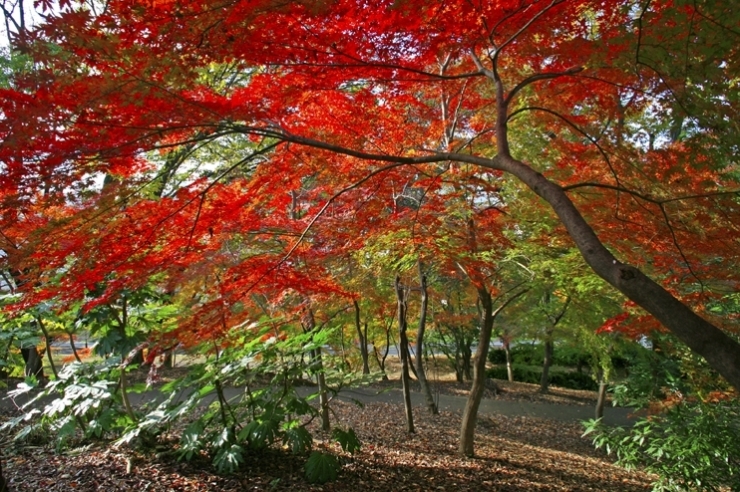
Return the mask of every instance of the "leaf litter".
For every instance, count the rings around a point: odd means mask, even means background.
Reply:
[[[587,438],[582,438],[582,425],[529,417],[479,416],[476,437],[476,458],[465,458],[456,454],[461,417],[458,412],[444,412],[434,417],[420,407],[414,409],[417,433],[406,433],[402,404],[370,403],[363,406],[342,402],[332,402],[332,424],[353,427],[364,446],[354,454],[345,453],[317,428],[317,423],[309,424],[314,435],[314,448],[329,450],[338,456],[343,465],[337,481],[320,485],[308,484],[304,471],[305,457],[291,455],[287,450],[276,448],[248,455],[244,466],[234,475],[218,476],[206,458],[187,463],[179,462],[168,452],[142,454],[128,448],[115,448],[105,441],[57,454],[51,445],[17,447],[4,446],[3,469],[12,491],[82,491],[232,491],[255,490],[326,491],[424,491],[443,490],[464,491],[646,491],[651,489],[649,475],[616,467],[611,458],[593,448]],[[529,388],[508,386],[505,398],[529,400]],[[442,391],[458,395],[455,384],[447,384]],[[574,404],[580,404],[581,395],[571,395]]]

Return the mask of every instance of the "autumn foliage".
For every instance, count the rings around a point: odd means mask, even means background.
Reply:
[[[423,253],[443,270],[463,272],[475,284],[484,284],[494,259],[477,252],[505,249],[517,236],[523,200],[542,216],[552,214],[534,195],[544,193],[533,180],[545,176],[564,198],[544,198],[556,209],[567,197],[620,264],[637,266],[676,298],[723,330],[736,333],[735,319],[712,307],[738,286],[737,173],[726,131],[737,115],[737,98],[727,96],[736,82],[739,45],[724,41],[738,32],[722,21],[727,9],[722,3],[549,1],[445,2],[421,1],[148,1],[112,0],[99,12],[70,1],[49,12],[38,28],[19,34],[16,50],[34,61],[30,69],[12,74],[11,83],[0,91],[0,190],[2,259],[20,296],[10,311],[19,312],[46,303],[61,312],[80,302],[87,312],[152,283],[184,306],[177,328],[153,336],[187,345],[228,338],[230,331],[265,313],[257,298],[295,314],[307,299],[352,299],[362,295],[348,283],[347,258],[384,237],[406,231],[396,248]],[[566,220],[541,242],[575,240],[589,261],[590,246],[581,246],[578,232]],[[627,315],[609,320],[608,326],[619,330]]]

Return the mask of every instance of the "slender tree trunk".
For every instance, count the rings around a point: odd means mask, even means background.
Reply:
[[[465,381],[473,381],[473,369],[472,358],[473,356],[471,347],[472,343],[472,340],[465,339],[464,343],[462,347],[462,371]]]
[[[607,383],[604,377],[603,370],[599,372],[599,385],[598,396],[595,409],[595,418],[599,419],[603,417],[607,391]]]
[[[318,382],[319,396],[320,414],[322,425],[322,431],[330,431],[330,422],[328,392],[323,366],[321,348],[318,348],[312,351],[312,355],[318,367]]]
[[[360,315],[360,307],[357,300],[353,300],[353,304],[355,311],[355,325],[359,342],[363,368],[363,374],[370,374],[369,363],[369,357],[367,341],[367,324],[365,324],[365,332],[362,331]]]
[[[78,363],[82,363],[81,359],[78,354],[74,340],[74,334],[72,333],[68,333],[69,341],[72,352],[75,358]]]
[[[427,407],[430,412],[434,415],[439,414],[438,409],[432,393],[430,385],[426,377],[423,362],[423,342],[425,330],[428,305],[427,280],[422,270],[422,265],[420,261],[418,264],[420,281],[421,299],[421,310],[417,332],[416,345],[416,372],[422,391],[424,394]]]
[[[506,359],[507,377],[509,382],[514,382],[512,363],[510,345],[509,341],[504,341],[504,348]]]
[[[486,377],[486,364],[495,318],[507,305],[526,291],[522,291],[510,297],[493,312],[493,301],[489,291],[484,287],[479,287],[477,292],[483,308],[481,327],[478,344],[474,361],[474,376],[472,385],[463,414],[461,426],[459,449],[461,455],[470,457],[474,456],[474,437],[477,420],[477,414],[485,387]]]
[[[554,349],[554,344],[552,338],[552,330],[548,330],[544,345],[544,355],[540,386],[540,393],[547,393],[549,390],[549,371],[552,364]]]
[[[388,381],[388,376],[385,367],[385,363],[389,353],[391,329],[394,317],[396,317],[394,312],[394,316],[390,318],[389,322],[385,326],[386,340],[385,349],[381,357],[380,352],[373,343],[373,352],[379,367],[382,373],[382,381]],[[367,326],[365,331],[367,334]]]
[[[330,422],[328,393],[328,389],[323,368],[322,352],[320,347],[310,351],[310,355],[312,360],[312,365],[314,365],[317,372],[317,380],[319,395],[319,412],[323,431],[329,431],[331,427]],[[316,328],[315,320],[312,309],[307,307],[304,329],[308,332],[313,332]]]
[[[0,456],[0,492],[10,492],[6,479],[5,479],[2,467],[2,456]]]
[[[409,361],[409,345],[407,335],[407,328],[406,313],[407,307],[405,290],[400,282],[400,276],[396,275],[395,286],[397,296],[398,308],[399,336],[399,348],[402,368],[401,375],[402,386],[407,426],[407,430],[410,434],[415,432],[410,392]]]
[[[44,323],[40,317],[36,317],[36,321],[38,326],[43,333],[46,345],[46,351],[51,369],[54,376],[58,378],[58,373],[52,356],[51,345],[52,341],[50,335],[46,329]]]
[[[34,375],[39,381],[44,379],[44,374],[42,358],[36,346],[34,344],[33,346],[21,348],[21,352],[24,360],[24,374],[26,377]]]
[[[544,351],[543,369],[541,378],[540,389],[540,393],[547,393],[549,389],[549,370],[552,364],[554,349],[553,335],[555,328],[564,316],[570,303],[570,297],[567,297],[559,313],[553,317],[549,315],[550,321],[550,326],[546,331]],[[545,302],[550,303],[550,295],[548,291]]]
[[[137,422],[137,418],[129,399],[128,394],[128,388],[126,374],[126,368],[121,366],[121,371],[119,380],[119,384],[121,392],[122,401],[127,414],[133,422]]]

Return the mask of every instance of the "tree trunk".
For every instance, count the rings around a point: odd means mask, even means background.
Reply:
[[[402,369],[401,374],[402,385],[407,426],[407,430],[410,434],[415,432],[413,418],[410,390],[408,337],[406,333],[407,329],[406,314],[406,308],[407,308],[405,291],[400,282],[400,276],[396,275],[395,286],[397,296],[398,308],[399,336],[399,349]]]
[[[74,334],[72,333],[68,333],[69,341],[72,352],[75,359],[78,363],[82,363],[82,362],[77,351],[76,346],[74,340]]]
[[[455,366],[455,372],[456,382],[461,383],[465,382],[464,381],[464,372],[462,364],[462,359],[460,355],[457,360]]]
[[[321,348],[311,350],[311,357],[317,367],[317,379],[319,394],[319,410],[322,426],[322,430],[328,432],[331,428],[330,424],[328,392],[325,376],[323,369],[323,364]]]
[[[10,490],[4,477],[4,475],[2,467],[2,456],[0,456],[0,492],[10,492]]]
[[[483,307],[483,314],[478,346],[476,352],[473,383],[467,400],[462,419],[459,449],[459,454],[470,457],[474,456],[474,437],[477,420],[477,413],[485,386],[485,369],[486,359],[492,333],[494,320],[491,295],[486,288],[480,287],[478,291],[479,299]]]
[[[508,304],[524,293],[524,290],[509,298],[493,312],[493,302],[489,291],[484,287],[479,287],[477,292],[483,308],[483,316],[477,349],[474,361],[474,375],[473,382],[463,414],[461,428],[459,450],[461,455],[470,457],[474,456],[474,436],[477,419],[477,412],[485,389],[486,373],[486,364],[495,318]]]
[[[369,363],[369,356],[367,342],[367,324],[365,324],[365,332],[362,331],[360,315],[360,307],[357,300],[353,300],[353,304],[355,311],[355,325],[359,342],[363,366],[363,374],[370,374]]]
[[[598,396],[595,409],[595,418],[599,419],[603,417],[607,391],[607,383],[603,375],[603,371],[600,371],[599,384]]]
[[[40,382],[44,377],[43,362],[40,353],[35,345],[29,347],[21,348],[21,352],[24,360],[24,377],[35,376]]]
[[[594,231],[579,212],[562,187],[550,181],[532,168],[510,156],[507,149],[495,158],[492,166],[486,159],[484,166],[512,173],[551,206],[567,230],[584,259],[594,272],[652,315],[692,350],[705,358],[711,367],[716,370],[736,389],[740,389],[740,344],[717,327],[702,318],[670,293],[635,267],[621,262],[601,243]]]
[[[36,317],[36,321],[38,326],[43,333],[46,345],[46,352],[50,366],[50,367],[55,378],[58,378],[58,374],[53,358],[52,354],[51,345],[52,340],[49,333],[46,329],[44,323],[40,317]]]
[[[550,322],[550,327],[546,330],[544,350],[543,370],[541,375],[540,392],[543,393],[547,393],[549,389],[549,370],[552,364],[554,351],[554,347],[553,336],[555,328],[563,318],[567,310],[570,303],[570,298],[568,295],[559,313],[553,317],[548,315]],[[546,295],[546,303],[550,303],[550,295],[548,291]]]
[[[438,408],[433,396],[430,385],[426,377],[423,362],[423,342],[425,330],[428,305],[427,280],[422,270],[422,265],[420,261],[418,264],[419,269],[421,298],[421,303],[419,323],[417,331],[416,348],[416,372],[422,391],[424,394],[427,407],[431,414],[438,415]]]
[[[315,349],[310,349],[311,364],[316,372],[317,376],[317,382],[319,394],[319,413],[322,425],[322,430],[327,432],[331,429],[330,422],[328,393],[328,389],[323,368],[322,352],[320,347]],[[316,324],[312,309],[308,306],[303,323],[305,331],[309,333],[316,331]]]
[[[504,341],[504,348],[506,359],[507,376],[509,382],[514,382],[512,363],[510,345],[508,341]]]
[[[552,363],[554,348],[554,344],[552,340],[552,331],[548,331],[544,345],[544,355],[540,386],[540,393],[547,393],[549,390],[549,371]]]
[[[462,364],[462,373],[466,381],[473,381],[473,371],[472,358],[473,356],[471,348],[472,342],[466,339],[462,347],[462,356],[461,360]]]

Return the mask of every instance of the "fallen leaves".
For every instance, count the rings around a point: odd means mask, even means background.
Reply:
[[[104,443],[65,454],[58,454],[48,447],[19,449],[16,454],[6,455],[6,477],[15,492],[34,491],[215,491],[270,490],[313,491],[386,491],[450,490],[459,491],[644,491],[650,489],[650,477],[615,467],[603,454],[594,450],[586,439],[582,439],[580,425],[523,417],[484,416],[480,419],[476,439],[476,459],[461,458],[456,451],[461,416],[452,412],[431,417],[420,408],[415,409],[418,432],[409,436],[405,431],[402,405],[374,402],[361,408],[353,404],[338,402],[333,405],[333,423],[352,426],[363,443],[362,449],[353,455],[342,452],[338,445],[328,444],[328,437],[315,429],[316,446],[325,447],[338,455],[343,465],[337,481],[321,485],[310,485],[304,478],[305,457],[293,456],[280,449],[272,449],[248,456],[245,464],[238,473],[225,477],[216,475],[208,461],[178,462],[164,454],[159,457],[138,454],[129,449],[114,449]]]

